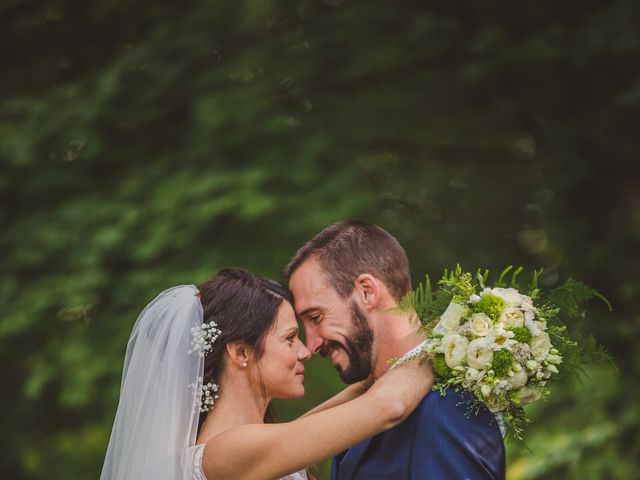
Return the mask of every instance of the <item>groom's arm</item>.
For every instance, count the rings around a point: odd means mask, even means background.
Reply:
[[[474,408],[472,398],[469,394],[450,391],[445,398],[435,392],[430,393],[419,407],[419,419],[411,454],[411,480],[467,479],[504,479],[506,475],[506,465],[504,445],[501,433],[494,415],[482,406]]]

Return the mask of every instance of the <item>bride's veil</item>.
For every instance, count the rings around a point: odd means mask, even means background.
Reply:
[[[203,311],[196,286],[175,286],[163,292],[146,307],[137,319],[127,346],[119,403],[100,480],[179,480],[192,478],[194,446],[196,438],[200,408],[199,388],[202,382],[203,368],[203,358],[196,352],[191,352],[192,327],[200,328],[203,320]]]

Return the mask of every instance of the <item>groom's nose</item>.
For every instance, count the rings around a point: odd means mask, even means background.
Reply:
[[[307,329],[305,332],[305,344],[307,348],[311,353],[313,355],[317,354],[324,343],[324,339],[320,336],[312,329]]]

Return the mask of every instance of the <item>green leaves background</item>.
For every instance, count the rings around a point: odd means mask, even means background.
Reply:
[[[395,234],[408,251],[416,281],[456,264],[497,269],[506,264],[545,268],[540,285],[554,286],[567,277],[580,279],[603,293],[614,305],[613,314],[598,304],[583,321],[613,355],[621,374],[604,365],[581,384],[568,383],[555,391],[552,403],[536,406],[528,440],[531,451],[509,450],[510,478],[631,478],[637,474],[639,408],[636,401],[640,364],[633,353],[640,329],[639,299],[640,194],[637,163],[640,93],[638,8],[635,2],[537,2],[532,4],[352,1],[238,1],[132,2],[53,0],[26,2],[7,0],[0,7],[0,50],[5,61],[0,83],[0,356],[4,394],[0,397],[1,473],[13,479],[98,477],[117,400],[125,344],[138,312],[159,291],[174,284],[202,282],[223,265],[238,265],[275,278],[299,245],[334,220],[356,217],[380,224]],[[277,404],[282,419],[292,418],[340,387],[334,372],[321,361],[313,360],[303,401]]]

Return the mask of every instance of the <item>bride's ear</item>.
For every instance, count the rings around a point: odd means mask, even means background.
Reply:
[[[230,360],[232,364],[239,368],[245,368],[247,365],[251,357],[251,349],[246,343],[242,342],[229,342],[226,346],[226,350]]]

